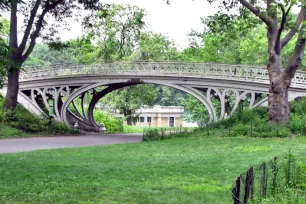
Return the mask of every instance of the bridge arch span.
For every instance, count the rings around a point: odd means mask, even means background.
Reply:
[[[70,95],[63,105],[61,109],[61,120],[71,127],[74,122],[83,123],[85,120],[86,124],[80,124],[84,126],[84,129],[98,131],[99,125],[94,121],[93,114],[94,108],[97,102],[103,97],[107,94],[124,87],[136,85],[141,84],[155,84],[162,85],[177,89],[187,93],[193,96],[199,100],[207,109],[210,117],[210,121],[216,120],[216,116],[214,108],[204,95],[195,89],[194,89],[180,85],[172,84],[170,83],[158,82],[150,80],[138,80],[132,79],[127,81],[123,80],[120,83],[117,79],[114,83],[107,82],[107,83],[102,82],[81,87]],[[89,105],[87,114],[88,118],[85,117],[81,119],[75,115],[72,115],[68,110],[69,105],[78,97],[83,94],[89,91],[102,86],[108,87],[98,93],[94,94],[94,95]]]

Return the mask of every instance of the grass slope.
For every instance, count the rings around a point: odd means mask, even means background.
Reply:
[[[235,177],[252,164],[258,164],[265,160],[271,160],[273,156],[287,153],[290,148],[294,152],[305,152],[306,145],[306,138],[288,138],[284,139],[274,138],[265,139],[240,137],[233,138],[209,137],[196,137],[192,138],[176,139],[136,144],[111,145],[107,146],[37,151],[25,153],[0,155],[0,203],[88,203],[208,203],[232,203],[230,189]]]

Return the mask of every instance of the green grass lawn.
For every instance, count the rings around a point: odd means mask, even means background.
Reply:
[[[152,142],[145,142],[138,144],[127,144],[80,148],[36,151],[24,153],[0,155],[0,203],[119,203],[231,203],[231,197],[230,188],[236,176],[253,164],[259,164],[265,160],[270,160],[274,156],[288,153],[289,148],[294,152],[304,153],[306,149],[306,138],[267,139],[245,138],[196,137],[194,138],[175,139]]]

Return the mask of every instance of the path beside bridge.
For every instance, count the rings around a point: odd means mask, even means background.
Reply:
[[[142,134],[111,134],[109,135],[93,135],[71,136],[64,136],[44,137],[22,138],[14,139],[10,139],[0,140],[0,154],[7,153],[11,153],[24,152],[36,150],[62,148],[77,147],[92,146],[114,144],[131,143],[138,142],[142,141]]]

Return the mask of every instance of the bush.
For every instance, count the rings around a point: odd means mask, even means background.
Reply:
[[[303,116],[296,114],[292,114],[290,120],[290,128],[293,133],[298,134],[303,134],[305,130],[306,126],[306,117],[305,115]]]
[[[123,132],[123,120],[121,119],[116,118],[108,114],[104,113],[101,111],[98,111],[94,112],[94,118],[98,125],[99,124],[103,122],[105,126],[107,133],[114,133]]]
[[[231,137],[232,136],[245,136],[250,135],[251,127],[250,125],[247,125],[239,123],[239,124],[236,125],[232,127]]]
[[[306,114],[306,97],[299,97],[294,100],[295,101],[290,102],[290,109],[291,113],[303,115]]]
[[[0,138],[6,138],[14,136],[20,136],[26,134],[22,131],[8,126],[6,126],[2,124],[0,124]]]
[[[51,129],[49,126],[49,120],[45,118],[41,118],[33,115],[21,105],[17,103],[17,106],[15,110],[3,110],[4,99],[0,96],[0,125],[2,122],[2,126],[6,126],[6,129],[11,128],[10,131],[14,132],[14,130],[20,130],[25,133],[33,133],[37,134],[41,133],[44,134],[48,133],[53,134],[75,134],[75,131],[71,128],[68,127],[64,124],[54,121],[52,123]]]
[[[153,141],[160,140],[164,139],[164,135],[162,131],[163,131],[162,128],[160,132],[158,129],[152,128],[154,129],[148,129],[144,131],[143,140],[144,141]]]

